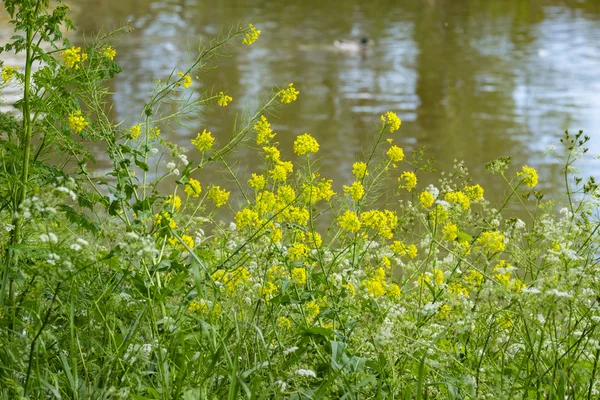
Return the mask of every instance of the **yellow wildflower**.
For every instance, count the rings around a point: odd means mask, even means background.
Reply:
[[[421,204],[424,208],[428,208],[432,206],[435,200],[434,197],[429,191],[425,190],[426,191],[421,192],[419,196],[419,200]]]
[[[309,247],[302,243],[295,243],[290,247],[288,248],[288,252],[292,260],[299,260],[308,256],[310,250]]]
[[[429,214],[429,219],[433,222],[438,224],[442,223],[448,219],[448,213],[445,208],[445,207],[441,205],[437,205]]]
[[[129,130],[130,135],[132,139],[137,139],[141,134],[141,125],[139,124],[132,126]]]
[[[253,25],[254,24],[248,24],[249,31],[247,32],[246,33],[245,37],[242,42],[243,44],[250,45],[254,43],[258,38],[261,33],[261,30],[256,29]]]
[[[399,254],[403,256],[407,256],[412,259],[418,256],[417,252],[418,253],[417,247],[413,244],[412,244],[408,246],[404,245],[401,241],[395,241],[390,245],[390,249],[396,254]]]
[[[295,191],[293,187],[289,185],[283,185],[278,188],[277,193],[278,196],[281,201],[286,205],[291,203],[295,200],[296,196],[296,195]]]
[[[225,107],[233,100],[231,96],[226,95],[223,91],[219,92],[219,98],[217,102],[219,106],[224,107]]]
[[[81,47],[73,47],[66,50],[62,53],[63,61],[67,67],[77,70],[80,68],[80,64],[87,60],[88,57],[86,53],[81,53]]]
[[[521,181],[527,186],[529,187],[533,187],[537,185],[538,183],[538,175],[537,171],[533,168],[526,165],[522,167],[522,171],[517,173],[517,177],[522,177]]]
[[[270,127],[270,124],[267,119],[263,114],[259,119],[254,125],[254,129],[257,133],[256,140],[256,145],[268,144],[270,140],[274,138],[275,134]]]
[[[177,225],[174,219],[172,218],[170,213],[165,211],[166,212],[164,212],[160,214],[156,214],[154,218],[154,224],[159,227],[163,226],[163,221],[166,226],[167,226],[172,230],[176,229]]]
[[[290,329],[291,327],[291,321],[287,318],[284,316],[280,316],[278,319],[278,326],[281,328]]]
[[[469,283],[475,286],[479,286],[483,283],[484,279],[484,275],[479,272],[475,270],[471,269],[464,275],[464,280]]]
[[[175,195],[176,196],[170,195],[169,196],[165,202],[165,204],[170,205],[172,205],[172,212],[177,211],[179,210],[182,204],[182,202],[179,196]]]
[[[412,172],[403,172],[399,178],[397,179],[400,183],[400,187],[406,188],[409,192],[413,190],[417,183],[417,176]]]
[[[260,285],[258,288],[258,292],[260,297],[265,298],[263,299],[268,300],[274,296],[274,295],[277,291],[278,290],[276,285],[271,282],[266,282],[265,285]]]
[[[356,178],[357,179],[362,179],[366,176],[368,175],[367,166],[367,164],[363,162],[357,162],[353,164],[352,169],[352,173]]]
[[[209,311],[209,304],[204,299],[198,300],[195,299],[190,302],[188,306],[187,311],[191,313],[198,313],[207,314]]]
[[[361,229],[361,223],[356,213],[352,211],[347,210],[344,214],[338,217],[337,220],[340,227],[344,230],[354,233]]]
[[[17,66],[6,66],[2,68],[2,74],[1,72],[2,78],[4,83],[6,83],[12,79],[14,75],[14,73],[20,68]]]
[[[184,235],[181,235],[181,241],[182,241],[191,249],[193,249],[195,245],[194,241],[192,237],[186,234],[182,234]],[[173,237],[174,238],[169,238],[168,241],[172,246],[185,251],[187,250],[180,242],[177,238]]]
[[[190,178],[185,187],[185,191],[188,196],[195,198],[199,197],[200,193],[201,193],[202,189],[200,182],[196,179]]]
[[[304,155],[310,153],[314,153],[318,152],[320,146],[316,139],[306,132],[305,134],[298,136],[294,142],[293,147],[295,154],[300,155]]]
[[[264,176],[265,175],[255,174],[253,173],[251,177],[248,181],[248,185],[252,188],[256,190],[263,190],[266,185],[266,180]]]
[[[209,190],[207,196],[208,198],[214,202],[216,207],[220,207],[226,204],[229,198],[231,192],[221,189],[220,186],[212,186]]]
[[[202,133],[198,133],[196,139],[194,139],[190,142],[197,148],[197,150],[201,152],[205,152],[209,150],[213,147],[214,141],[215,140],[211,133],[205,129],[204,129]]]
[[[448,284],[448,291],[457,297],[465,296],[463,297],[469,297],[469,293],[467,289],[462,285],[459,283],[455,282]]]
[[[404,154],[403,149],[395,145],[392,145],[386,153],[392,162],[399,162],[403,160],[404,158]]]
[[[392,133],[399,129],[401,125],[401,121],[400,119],[394,112],[388,111],[387,113],[381,116],[381,120],[388,125],[390,133]]]
[[[466,211],[470,208],[470,202],[469,197],[462,192],[460,191],[455,191],[457,192],[452,192],[446,193],[445,198],[445,200],[451,203],[458,204],[462,207],[462,209]]]
[[[442,229],[442,232],[445,238],[450,241],[454,241],[457,237],[459,232],[458,229],[457,225],[451,222],[447,222]]]
[[[446,304],[443,304],[438,310],[438,316],[441,318],[445,318],[449,315],[452,308],[450,305]]]
[[[285,279],[289,279],[289,276],[287,270],[283,267],[279,265],[274,265],[267,271],[267,275],[270,280],[282,279],[283,278]]]
[[[293,282],[299,285],[303,285],[306,284],[307,280],[307,272],[305,268],[293,268],[292,271],[291,275],[292,279]]]
[[[505,238],[503,234],[497,231],[485,231],[477,238],[476,242],[483,247],[486,254],[489,255],[499,252],[503,251],[505,247],[505,243],[504,242]]]
[[[78,133],[85,129],[88,125],[88,123],[82,115],[82,113],[80,110],[76,110],[76,111],[72,113],[68,116],[68,120],[69,126],[72,131],[77,134]]]
[[[395,297],[399,297],[401,294],[401,289],[399,285],[394,283],[393,283],[387,286],[387,294],[390,296]]]
[[[192,80],[190,76],[191,75],[184,75],[184,73],[182,72],[178,72],[177,75],[178,76],[180,77],[180,81],[177,82],[177,86],[183,86],[183,88],[187,88],[193,84]]]
[[[280,98],[281,103],[285,104],[289,104],[297,99],[297,96],[300,92],[294,88],[293,83],[288,84],[288,88],[280,90],[277,94]]]
[[[359,201],[364,195],[365,191],[363,186],[361,182],[359,181],[354,181],[351,186],[348,186],[344,185],[343,187],[344,193],[346,197],[350,197],[355,201]]]
[[[351,295],[349,296],[355,296],[356,292],[355,286],[351,283],[346,283],[348,284],[343,284],[342,287],[343,288]]]
[[[235,221],[238,229],[242,229],[247,227],[252,228],[256,228],[261,225],[262,222],[257,212],[248,208],[244,208],[236,213],[235,217]]]
[[[317,301],[315,300],[314,300],[306,304],[307,314],[308,319],[313,319],[318,316],[318,315],[320,311],[320,307]]]
[[[107,47],[103,49],[103,56],[112,61],[116,55],[116,50],[110,46],[107,46]]]
[[[265,156],[266,160],[271,161],[274,163],[278,163],[280,160],[280,150],[273,146],[266,146],[262,148],[265,153]]]
[[[484,194],[484,189],[478,184],[474,185],[465,187],[464,191],[468,198],[473,201],[480,200],[483,198]]]
[[[393,236],[393,231],[396,227],[398,222],[398,217],[394,212],[387,210],[382,211],[376,210],[369,210],[361,213],[360,218],[362,223],[368,228],[377,230],[378,234],[387,239],[391,239]]]

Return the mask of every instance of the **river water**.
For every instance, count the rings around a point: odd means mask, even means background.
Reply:
[[[550,194],[558,194],[562,185],[561,166],[554,158],[543,155],[549,145],[556,144],[566,128],[574,133],[581,129],[592,138],[590,154],[600,153],[600,1],[485,0],[313,1],[294,2],[263,0],[230,1],[186,0],[170,1],[77,0],[72,2],[74,24],[80,28],[72,40],[79,43],[83,34],[89,38],[100,29],[109,30],[128,22],[135,30],[116,42],[117,62],[124,68],[111,85],[115,121],[137,122],[155,81],[184,66],[199,39],[208,40],[235,25],[251,23],[263,31],[255,45],[235,47],[218,69],[202,74],[192,87],[198,94],[211,89],[224,90],[235,99],[229,107],[199,117],[188,126],[162,131],[168,139],[191,149],[190,140],[205,127],[223,141],[231,135],[235,114],[252,105],[275,86],[293,82],[301,92],[298,101],[280,110],[272,123],[286,156],[292,157],[291,144],[295,136],[308,131],[320,141],[321,173],[342,184],[351,180],[350,166],[366,149],[381,114],[393,109],[404,121],[395,141],[407,152],[424,145],[443,171],[451,168],[455,159],[464,160],[474,180],[486,187],[490,196],[503,196],[506,188],[498,177],[485,172],[484,164],[500,156],[512,155],[515,168],[526,163],[540,169],[540,185]],[[332,44],[337,39],[364,37],[371,39],[365,52],[338,51]],[[235,156],[244,173],[256,172],[255,160],[244,148]],[[589,156],[580,166],[584,175],[597,175],[598,162]],[[100,150],[96,157],[101,168],[107,163]]]

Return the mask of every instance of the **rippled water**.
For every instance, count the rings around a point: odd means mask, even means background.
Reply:
[[[539,168],[543,185],[552,193],[560,186],[560,164],[543,154],[547,146],[557,143],[564,129],[583,130],[592,137],[591,153],[600,154],[600,1],[477,0],[329,1],[282,2],[278,1],[161,1],[73,0],[74,22],[88,36],[102,28],[110,29],[128,21],[136,30],[120,39],[117,58],[124,71],[113,81],[114,118],[119,121],[138,118],[155,81],[186,63],[188,48],[194,48],[200,38],[207,40],[236,24],[251,22],[264,32],[256,44],[235,48],[218,69],[202,75],[192,88],[200,93],[206,89],[226,90],[234,99],[232,106],[197,120],[192,129],[179,128],[167,134],[170,139],[186,147],[199,129],[207,128],[219,137],[231,135],[234,115],[275,86],[294,82],[301,94],[297,102],[281,110],[273,126],[288,156],[294,136],[308,131],[321,142],[322,174],[341,181],[350,179],[350,166],[366,148],[380,114],[393,109],[404,120],[396,140],[407,150],[426,145],[428,155],[435,157],[441,169],[450,169],[454,159],[465,160],[475,180],[501,196],[502,182],[484,171],[483,164],[502,155],[513,155],[515,165],[529,164]],[[373,41],[366,52],[339,52],[331,45],[335,39],[367,36]],[[595,174],[598,163],[589,157],[582,165],[584,174]],[[240,161],[254,162],[243,149],[236,157]],[[106,162],[99,150],[98,159],[101,166]],[[0,32],[5,37],[5,20]],[[248,166],[247,173],[259,167]]]

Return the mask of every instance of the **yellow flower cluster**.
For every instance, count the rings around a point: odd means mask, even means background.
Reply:
[[[217,100],[217,104],[222,107],[226,107],[233,99],[229,96],[222,92],[223,91],[219,92],[219,99]]]
[[[329,201],[330,199],[335,193],[332,189],[332,180],[322,178],[319,182],[313,183],[314,182],[302,184],[302,196],[303,200],[309,202],[311,205],[317,202],[322,200]]]
[[[392,133],[399,129],[401,125],[401,121],[400,119],[394,112],[388,111],[387,113],[381,116],[381,120],[388,125],[390,133]]]
[[[355,201],[359,201],[364,195],[365,191],[363,186],[361,182],[359,181],[354,181],[351,186],[344,185],[343,188],[344,194],[346,197],[350,197]]]
[[[109,46],[107,46],[107,47],[103,49],[103,53],[102,53],[107,59],[112,61],[116,55],[116,51],[113,47]]]
[[[284,316],[280,316],[278,319],[278,326],[281,328],[290,329],[291,327],[291,321],[287,318]]]
[[[464,274],[464,279],[466,282],[474,287],[478,287],[482,284],[484,280],[484,276],[479,271],[472,269],[471,269]]]
[[[460,191],[456,191],[454,192],[450,192],[445,194],[445,200],[449,202],[450,203],[459,204],[462,208],[462,209],[466,211],[470,208],[470,202],[469,197],[462,192]]]
[[[172,230],[176,229],[177,225],[174,219],[172,218],[170,213],[165,211],[166,212],[164,212],[160,214],[155,214],[154,221],[155,226],[158,227],[167,226]]]
[[[292,271],[291,275],[292,279],[293,282],[299,285],[303,285],[306,284],[307,280],[307,272],[305,268],[297,267],[299,268],[293,268]]]
[[[165,202],[165,204],[173,206],[172,207],[171,213],[179,210],[182,204],[182,202],[179,196],[175,195],[176,196],[170,195],[169,196]]]
[[[465,287],[461,284],[457,282],[453,282],[448,285],[448,292],[456,297],[462,297],[460,296],[469,297],[469,293],[466,287]]]
[[[177,238],[173,237],[168,239],[169,244],[174,247],[180,250],[185,251],[187,250],[179,241]],[[181,240],[191,249],[193,249],[195,245],[193,238],[188,235],[185,234],[181,235]]]
[[[441,224],[448,219],[448,213],[445,207],[441,205],[437,205],[429,214],[429,218],[431,222],[438,224]]]
[[[287,179],[289,174],[293,173],[293,164],[288,161],[286,162],[279,160],[276,164],[272,169],[268,171],[270,176],[273,181],[278,182],[285,182]]]
[[[6,66],[2,68],[2,74],[1,72],[2,78],[4,83],[6,83],[12,79],[14,75],[14,73],[20,68],[17,66]]]
[[[317,301],[316,300],[312,300],[312,301],[306,304],[306,310],[307,320],[311,320],[317,317],[320,312],[320,307]]]
[[[356,213],[352,211],[348,210],[346,212],[337,218],[338,225],[344,230],[354,233],[360,230],[361,226],[361,223]]]
[[[221,269],[214,272],[211,276],[213,281],[223,286],[228,293],[234,292],[237,288],[246,283],[252,278],[251,274],[246,268],[242,267],[238,267],[237,269],[230,271],[223,270]]]
[[[394,145],[389,148],[389,149],[386,154],[392,162],[399,162],[403,160],[404,158],[404,154],[403,149],[395,145]]]
[[[419,197],[419,201],[421,205],[425,208],[428,208],[432,206],[435,200],[434,196],[428,191],[426,190],[420,193]]]
[[[307,257],[309,253],[310,249],[308,246],[302,243],[297,242],[288,248],[288,252],[291,260],[296,261],[296,260],[300,260]]]
[[[522,171],[517,173],[517,177],[521,177],[521,181],[527,186],[529,187],[533,187],[537,185],[538,183],[538,175],[537,171],[533,168],[526,165],[522,167]]]
[[[265,176],[261,174],[257,174],[253,173],[251,177],[248,181],[248,186],[256,190],[261,190],[265,188],[266,184],[266,180]]]
[[[400,187],[406,188],[409,192],[413,190],[415,187],[417,183],[417,176],[412,172],[403,172],[399,178],[397,179],[400,183]]]
[[[220,186],[211,186],[207,194],[207,197],[214,202],[216,207],[220,207],[226,204],[230,196],[230,192],[220,188]]]
[[[443,272],[439,269],[435,269],[434,268],[433,273],[426,272],[419,275],[418,279],[418,283],[420,286],[424,286],[427,284],[432,284],[432,278],[433,276],[433,281],[436,285],[440,286],[444,284],[444,276]]]
[[[522,280],[518,279],[512,279],[512,275],[513,269],[509,263],[504,260],[500,260],[493,269],[494,277],[498,283],[508,290],[512,290],[518,293],[520,293],[525,286],[526,286]]]
[[[71,113],[68,117],[68,123],[70,128],[73,132],[77,134],[78,133],[85,129],[88,125],[88,123],[82,115],[82,112],[79,110],[74,111],[76,112]]]
[[[482,246],[486,254],[490,255],[499,252],[503,251],[505,249],[504,236],[502,232],[496,231],[485,231],[477,238],[476,243]]]
[[[245,208],[236,213],[235,217],[235,221],[238,229],[243,229],[247,227],[250,228],[255,228],[259,227],[262,223],[258,213],[254,210]]]
[[[355,164],[354,162],[352,169],[352,173],[356,178],[357,179],[362,179],[366,176],[368,175],[367,166],[367,164],[363,162],[356,162]]]
[[[293,145],[294,153],[298,155],[305,155],[309,153],[314,153],[318,152],[320,146],[316,139],[306,132],[305,134],[298,136]]]
[[[196,139],[194,139],[190,142],[201,152],[205,152],[210,150],[213,146],[215,140],[211,133],[205,129],[204,129],[202,133],[198,133]]]
[[[464,188],[464,192],[470,200],[475,201],[483,199],[484,193],[484,189],[478,184],[472,186],[468,186]]]
[[[277,286],[273,283],[271,282],[267,282],[263,285],[259,285],[258,290],[258,295],[266,300],[267,300],[271,299],[278,290]]]
[[[457,225],[451,222],[447,222],[442,229],[442,231],[444,238],[450,241],[454,241],[458,236],[458,232],[459,232]]]
[[[286,279],[290,279],[290,277],[287,271],[284,267],[278,265],[274,265],[267,271],[267,275],[268,279],[273,280]]]
[[[88,55],[86,53],[82,53],[80,47],[73,47],[64,51],[62,54],[64,64],[68,67],[77,70],[80,68],[81,63],[85,62],[88,58]]]
[[[386,289],[387,283],[385,279],[385,270],[381,267],[376,269],[373,273],[371,277],[364,281],[363,281],[362,285],[366,288],[368,294],[376,298],[380,297],[386,294]]]
[[[197,313],[208,314],[209,310],[209,306],[207,301],[203,300],[204,299],[198,300],[195,299],[190,302],[188,306],[187,311],[191,313]]]
[[[191,75],[185,75],[184,72],[178,72],[177,75],[178,77],[179,75],[180,79],[177,83],[177,86],[183,86],[183,88],[187,88],[193,84],[192,80],[190,76]]]
[[[186,194],[190,197],[196,198],[199,197],[200,193],[201,193],[202,189],[200,182],[196,179],[190,178],[188,182],[187,182],[185,186],[185,190]]]
[[[245,37],[242,42],[243,44],[250,45],[254,43],[258,38],[261,33],[261,30],[256,29],[253,25],[254,24],[248,24],[249,31],[246,33]]]
[[[413,244],[407,246],[403,243],[400,241],[395,241],[390,245],[390,249],[396,254],[399,254],[403,256],[407,256],[412,259],[417,257],[417,253],[418,253],[417,247]]]
[[[141,126],[142,125],[138,124],[133,126],[129,129],[129,133],[132,139],[137,139],[141,134]]]
[[[288,104],[296,100],[298,95],[300,92],[294,88],[293,83],[290,83],[287,88],[281,90],[276,94],[279,96],[281,103],[286,104]]]
[[[254,129],[257,133],[256,138],[256,145],[268,144],[270,140],[274,138],[275,134],[270,127],[270,124],[267,119],[263,114],[259,119],[254,125]]]
[[[398,217],[394,212],[387,210],[382,211],[376,210],[372,210],[361,213],[360,218],[362,222],[367,228],[376,230],[378,234],[387,239],[391,239],[393,236],[393,231],[396,227],[398,223]]]

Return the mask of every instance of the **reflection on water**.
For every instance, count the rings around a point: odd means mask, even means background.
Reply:
[[[117,60],[125,71],[114,80],[114,119],[134,121],[140,114],[155,81],[187,61],[187,51],[194,48],[199,39],[209,40],[232,25],[251,22],[264,32],[259,41],[250,47],[236,48],[218,69],[202,75],[192,88],[200,93],[207,89],[226,90],[235,100],[232,106],[204,119],[199,116],[195,130],[176,128],[168,138],[190,148],[189,140],[205,127],[218,136],[230,136],[236,112],[254,103],[275,84],[284,85],[292,81],[301,92],[299,101],[281,110],[273,126],[289,157],[294,136],[308,131],[321,142],[322,175],[350,180],[350,165],[364,151],[380,114],[394,109],[404,121],[396,141],[408,150],[425,145],[443,170],[451,168],[454,159],[465,159],[474,179],[499,193],[502,183],[484,171],[483,164],[501,155],[512,155],[517,166],[525,163],[539,167],[542,180],[549,191],[558,188],[560,166],[542,154],[568,128],[574,132],[582,128],[593,140],[591,153],[600,154],[600,74],[600,1],[477,0],[335,1],[310,1],[293,4],[271,1],[158,1],[76,0],[74,22],[88,36],[102,28],[109,29],[129,20],[135,31],[120,39]],[[339,52],[331,45],[335,39],[367,36],[373,41],[365,52]],[[597,164],[588,160],[583,171],[592,175]],[[244,160],[248,152],[242,151],[235,157]]]

